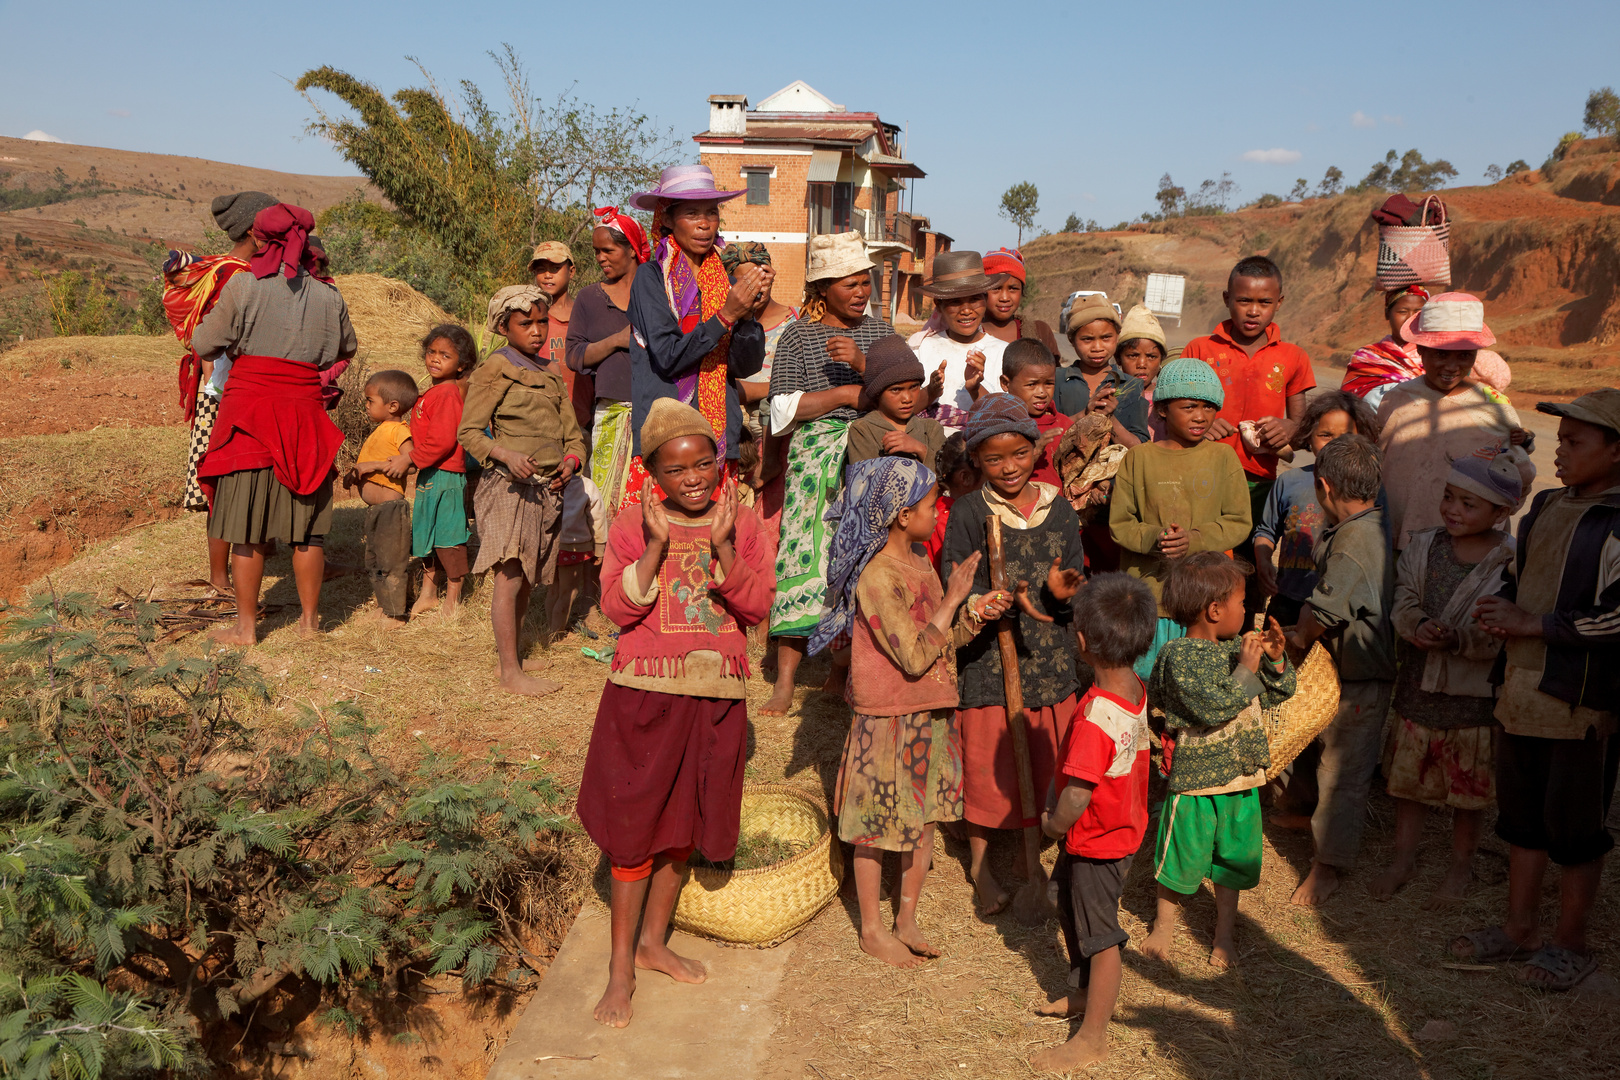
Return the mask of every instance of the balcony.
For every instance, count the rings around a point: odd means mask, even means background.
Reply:
[[[885,251],[916,251],[916,226],[912,215],[899,211],[882,214],[869,210],[851,209],[851,228],[863,235],[869,248]]]

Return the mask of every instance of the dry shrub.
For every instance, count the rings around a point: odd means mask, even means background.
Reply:
[[[434,324],[456,321],[433,301],[406,283],[377,274],[338,275],[334,280],[347,305],[363,355],[371,352],[374,367],[388,366],[379,362],[378,352],[390,354],[389,365],[398,362],[393,358],[399,354],[409,354],[413,359],[420,356],[420,339]]]

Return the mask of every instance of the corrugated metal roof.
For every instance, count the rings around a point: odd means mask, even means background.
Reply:
[[[913,163],[904,159],[883,154],[870,154],[865,159],[869,166],[880,169],[893,176],[912,178],[924,178],[927,174]]]
[[[843,154],[840,150],[816,149],[812,153],[806,182],[813,183],[829,183],[837,181]]]

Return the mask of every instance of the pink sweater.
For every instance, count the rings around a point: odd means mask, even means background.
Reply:
[[[720,576],[711,548],[709,518],[696,522],[671,519],[669,542],[651,594],[639,595],[633,569],[646,548],[641,505],[625,506],[611,527],[601,575],[603,612],[622,628],[612,662],[614,674],[631,668],[632,675],[674,679],[664,692],[716,696],[679,686],[690,653],[718,654],[725,677],[746,679],[749,675],[746,629],[767,617],[775,590],[775,553],[755,512],[739,506],[735,532],[736,557],[729,575]]]

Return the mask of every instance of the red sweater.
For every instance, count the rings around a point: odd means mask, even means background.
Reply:
[[[1036,464],[1031,479],[1049,484],[1061,490],[1062,485],[1054,464],[1054,455],[1062,435],[1074,422],[1072,418],[1053,409],[1035,418],[1038,431],[1042,437],[1055,430],[1056,434],[1045,448]]]
[[[465,473],[465,466],[462,451],[456,435],[462,416],[464,399],[458,382],[451,380],[433,386],[418,398],[411,415],[412,461],[419,470],[434,467],[450,472]]]

